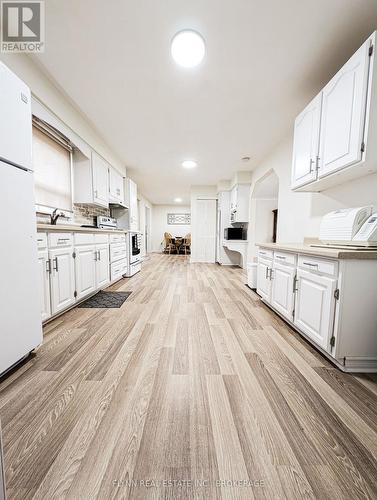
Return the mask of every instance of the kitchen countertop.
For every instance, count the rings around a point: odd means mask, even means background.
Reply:
[[[353,259],[368,260],[377,259],[377,250],[361,250],[337,248],[327,248],[313,247],[308,245],[302,244],[289,243],[285,244],[281,243],[258,243],[257,246],[273,250],[278,250],[295,253],[299,253],[321,257],[340,259]]]
[[[41,224],[37,224],[37,231],[58,232],[77,232],[100,233],[116,233],[123,234],[129,232],[128,230],[110,229],[95,228],[81,227],[80,225],[62,224],[53,225],[40,223]]]

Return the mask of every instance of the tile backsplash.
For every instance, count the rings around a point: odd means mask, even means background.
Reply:
[[[74,219],[74,223],[81,224],[96,224],[96,216],[100,215],[105,216],[110,216],[110,211],[109,209],[83,204],[74,204],[74,213],[73,217]]]
[[[100,215],[105,216],[110,216],[110,210],[105,208],[98,207],[84,204],[73,204],[73,213],[71,219],[61,219],[58,223],[63,221],[75,224],[84,225],[96,225],[96,216]],[[51,216],[37,213],[37,223],[50,223],[50,217]]]

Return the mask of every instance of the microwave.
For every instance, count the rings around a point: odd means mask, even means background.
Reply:
[[[246,231],[242,228],[229,227],[224,229],[224,239],[227,240],[245,240],[246,238]]]

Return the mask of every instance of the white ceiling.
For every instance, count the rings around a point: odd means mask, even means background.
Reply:
[[[76,104],[130,169],[142,193],[154,203],[169,204],[178,196],[187,204],[191,184],[215,184],[221,179],[231,178],[234,171],[252,168],[291,129],[294,116],[377,26],[377,0],[372,0],[123,0],[46,0],[46,52],[36,58],[55,82]],[[206,59],[201,66],[191,70],[177,67],[170,58],[170,40],[177,31],[187,28],[195,29],[205,37],[207,48]],[[201,166],[194,170],[183,170],[179,164],[186,158],[195,158]],[[246,166],[239,158],[250,155],[252,160]]]

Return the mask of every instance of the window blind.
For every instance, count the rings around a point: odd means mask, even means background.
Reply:
[[[68,140],[64,140],[64,136],[42,122],[33,118],[33,161],[35,188],[35,194],[36,204],[48,208],[58,208],[59,210],[72,211],[72,191],[71,168],[71,147]]]

